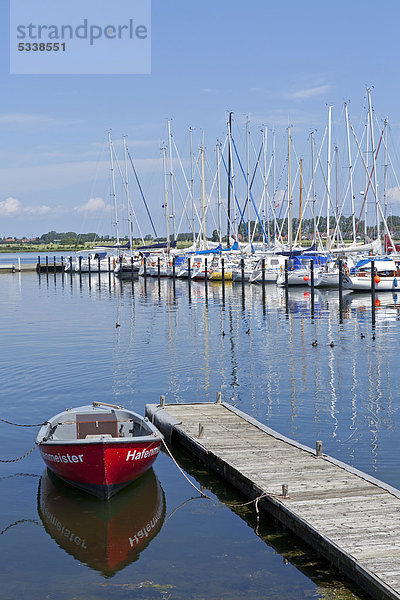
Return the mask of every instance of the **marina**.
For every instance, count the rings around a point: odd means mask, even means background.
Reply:
[[[396,390],[398,383],[397,361],[399,304],[393,293],[376,293],[375,323],[372,327],[371,294],[343,294],[342,311],[337,290],[315,292],[313,311],[309,286],[290,288],[287,301],[284,287],[245,284],[227,283],[149,278],[123,282],[106,273],[87,274],[33,273],[13,273],[2,278],[2,310],[7,352],[1,373],[4,384],[1,417],[12,422],[28,423],[26,403],[29,399],[29,422],[40,423],[51,415],[77,404],[78,396],[116,403],[144,415],[146,404],[157,403],[161,392],[166,394],[166,404],[215,402],[216,393],[222,389],[223,398],[231,406],[295,442],[314,448],[316,440],[323,440],[323,452],[396,488],[400,486],[400,471],[395,451],[399,427]],[[165,511],[155,497],[153,514],[144,512],[145,526],[134,525],[132,512],[122,510],[131,486],[110,498],[110,516],[121,514],[119,533],[109,540],[120,540],[121,557],[115,556],[116,572],[103,561],[99,548],[91,555],[81,545],[92,533],[71,520],[70,506],[79,491],[50,491],[51,507],[36,509],[39,482],[43,474],[43,463],[37,451],[19,463],[1,464],[1,484],[4,501],[0,538],[7,573],[17,572],[19,559],[36,566],[25,573],[33,597],[40,597],[44,564],[54,565],[48,586],[58,596],[61,588],[75,592],[77,587],[89,594],[94,589],[121,597],[132,584],[155,598],[173,591],[175,598],[196,597],[196,589],[216,599],[228,588],[232,597],[267,598],[330,597],[337,599],[364,598],[362,591],[311,547],[262,510],[258,520],[254,505],[238,507],[250,498],[173,447],[174,455],[194,483],[215,500],[190,499],[197,495],[165,452],[160,453],[153,468],[165,496]],[[34,444],[35,431],[2,424],[2,460],[20,456]],[[137,531],[157,520],[155,535],[141,552],[124,554],[123,529],[133,541]],[[287,484],[290,497],[296,490],[283,469],[272,492],[280,494],[282,485]],[[58,539],[52,523],[59,522],[77,537],[72,540]],[[66,498],[66,517],[54,507],[54,494]],[[41,560],[35,559],[25,543],[26,535],[40,551]],[[13,583],[4,595],[11,598],[22,585]],[[104,580],[102,573],[113,572],[112,580]],[[179,574],[171,570],[171,564],[179,564]],[[205,568],[210,576],[205,583],[202,574]],[[41,534],[42,519],[49,533]],[[265,581],[273,586],[266,596]],[[195,547],[187,539],[196,539]]]

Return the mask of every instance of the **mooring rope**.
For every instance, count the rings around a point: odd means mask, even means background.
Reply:
[[[40,427],[47,424],[49,423],[46,421],[42,423],[38,424],[19,424],[8,421],[0,418],[0,421],[14,426],[23,427]]]
[[[283,499],[283,496],[279,494],[271,492],[265,492],[254,499],[244,503],[228,502],[223,502],[218,499],[210,497],[206,494],[193,483],[184,472],[172,454],[164,439],[161,440],[167,452],[181,473],[189,483],[201,496],[210,500],[220,502],[220,503],[230,507],[238,508],[250,505],[254,503],[257,516],[259,512],[258,504],[261,499],[265,497],[275,497]]]
[[[33,452],[37,447],[38,445],[36,442],[35,445],[30,450],[20,457],[13,459],[6,460],[4,459],[0,459],[0,463],[13,463],[23,459]]]

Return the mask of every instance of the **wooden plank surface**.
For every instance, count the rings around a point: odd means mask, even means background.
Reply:
[[[223,476],[253,498],[266,493],[271,495],[263,500],[263,506],[321,552],[375,598],[400,599],[400,492],[375,479],[325,455],[316,458],[314,451],[269,429],[226,404],[170,404],[162,408],[149,404],[145,412],[163,432],[163,418],[174,419],[173,438],[179,441]],[[288,486],[288,498],[281,496],[283,483]],[[199,425],[204,429],[199,437]]]

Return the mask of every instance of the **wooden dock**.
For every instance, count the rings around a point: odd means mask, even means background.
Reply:
[[[319,442],[314,450],[281,435],[230,405],[218,403],[146,405],[146,415],[156,425],[169,441],[181,444],[195,456],[252,499],[262,496],[258,504],[322,554],[334,565],[375,599],[400,599],[400,491],[321,452]]]

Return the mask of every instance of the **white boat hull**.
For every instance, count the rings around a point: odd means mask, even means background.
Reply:
[[[358,291],[371,291],[371,278],[369,274],[366,276],[346,275],[343,279],[343,288]],[[386,277],[380,277],[380,281],[375,283],[375,291],[395,291],[400,290],[400,277],[395,277],[390,276]]]

